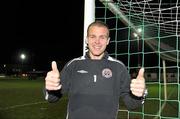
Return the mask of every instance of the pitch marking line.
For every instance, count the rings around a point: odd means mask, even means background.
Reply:
[[[4,108],[0,108],[0,110],[5,110],[17,108],[22,107],[35,105],[40,104],[49,103],[46,101],[40,101],[42,102],[29,103],[19,105],[15,105]]]

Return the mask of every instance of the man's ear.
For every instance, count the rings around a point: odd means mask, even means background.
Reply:
[[[110,37],[106,40],[108,40],[107,42],[107,46],[108,45],[110,41]]]

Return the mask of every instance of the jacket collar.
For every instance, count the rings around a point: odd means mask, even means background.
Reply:
[[[107,59],[109,55],[107,51],[105,51],[104,53],[104,57],[103,55],[102,59],[99,60]],[[90,59],[91,59],[89,53],[89,51],[87,51],[85,55],[85,58]]]

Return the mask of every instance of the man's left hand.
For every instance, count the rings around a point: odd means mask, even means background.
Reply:
[[[138,97],[142,97],[144,93],[146,88],[144,74],[144,68],[142,68],[139,70],[138,77],[137,75],[136,79],[133,79],[131,80],[130,89],[133,95],[137,96]]]

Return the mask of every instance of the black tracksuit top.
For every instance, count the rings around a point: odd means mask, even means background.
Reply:
[[[104,56],[101,60],[94,60],[90,59],[88,55],[83,56],[79,58],[74,59],[67,63],[61,72],[60,77],[62,86],[62,90],[58,92],[61,93],[67,93],[69,101],[68,105],[67,114],[67,119],[116,119],[119,107],[119,98],[122,97],[125,104],[129,110],[137,107],[142,105],[142,99],[136,97],[131,94],[130,89],[130,76],[124,64],[121,62],[109,56],[107,51]],[[47,99],[49,102],[53,102],[57,101],[60,97],[58,93],[54,93],[54,91],[50,91],[48,95],[49,95]]]

